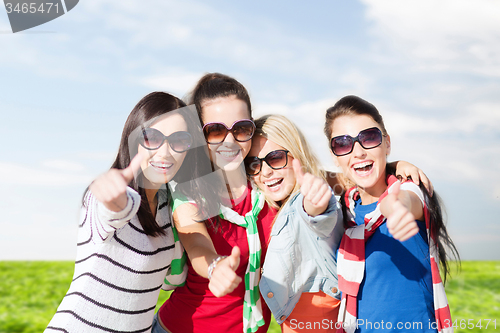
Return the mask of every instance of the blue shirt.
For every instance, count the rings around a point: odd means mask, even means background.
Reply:
[[[360,287],[358,295],[358,327],[356,332],[436,332],[434,323],[435,319],[433,300],[432,281],[428,242],[425,222],[417,221],[420,230],[418,234],[403,242],[394,239],[388,230],[386,223],[382,224],[367,241],[365,247],[365,275]],[[363,224],[365,215],[375,210],[377,203],[362,206],[360,198],[355,204],[355,221],[358,225]]]

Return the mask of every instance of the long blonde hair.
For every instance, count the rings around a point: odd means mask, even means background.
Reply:
[[[310,147],[301,131],[296,127],[294,123],[284,116],[280,115],[265,115],[255,120],[256,130],[254,135],[259,135],[281,146],[288,151],[292,157],[299,160],[302,166],[302,170],[315,176],[325,178],[325,172],[320,166],[319,160]],[[300,186],[296,183],[290,195],[280,204],[282,208],[291,196],[300,190]],[[276,208],[280,208],[280,206],[273,200],[266,198],[267,203]]]

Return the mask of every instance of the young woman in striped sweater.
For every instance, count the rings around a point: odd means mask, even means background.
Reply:
[[[183,269],[184,251],[172,226],[172,215],[176,223],[184,217],[176,212],[194,205],[183,203],[196,202],[199,212],[218,202],[202,200],[211,193],[210,185],[197,180],[206,173],[204,161],[207,157],[204,140],[194,108],[187,107],[180,99],[164,92],[154,92],[141,99],[131,112],[125,124],[117,156],[110,170],[96,179],[85,192],[78,235],[77,255],[73,282],[45,332],[150,332],[155,308],[162,283],[166,283],[165,288],[183,284],[186,273]],[[187,243],[185,247],[199,274],[206,276],[209,263],[218,256],[203,224],[199,224],[194,235],[179,235]],[[217,264],[212,285],[214,294],[221,296],[235,288],[240,281],[231,267],[239,257],[233,256]],[[171,181],[178,181],[174,192],[168,189],[165,184]]]
[[[326,111],[325,131],[336,163],[354,186],[343,195],[342,200],[346,230],[341,242],[337,259],[338,265],[339,286],[342,296],[338,327],[347,332],[438,332],[452,332],[452,325],[449,309],[438,269],[439,263],[443,269],[445,279],[448,272],[446,245],[457,258],[456,250],[445,228],[437,195],[430,196],[425,188],[405,179],[401,184],[387,165],[386,158],[391,150],[391,141],[381,116],[375,106],[356,96],[346,96]]]

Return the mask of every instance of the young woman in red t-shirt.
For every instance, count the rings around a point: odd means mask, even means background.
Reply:
[[[214,169],[224,181],[219,194],[214,192],[214,197],[206,200],[220,200],[222,205],[222,214],[205,222],[217,253],[221,255],[230,255],[236,246],[240,250],[239,262],[233,263],[236,274],[244,280],[230,293],[223,297],[217,298],[208,288],[209,280],[197,274],[193,269],[190,261],[186,285],[177,288],[159,310],[153,325],[153,332],[168,332],[175,333],[198,332],[257,332],[262,333],[267,332],[271,316],[270,311],[260,297],[258,286],[261,265],[267,248],[267,244],[275,211],[266,204],[262,193],[253,189],[246,177],[243,161],[250,150],[252,144],[251,139],[255,130],[255,126],[252,120],[250,99],[246,89],[236,79],[213,72],[202,77],[192,92],[192,103],[195,104],[200,118]],[[213,261],[212,269],[219,261]]]

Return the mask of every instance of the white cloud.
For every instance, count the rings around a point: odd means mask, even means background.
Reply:
[[[64,160],[46,160],[41,162],[42,166],[52,169],[55,169],[61,171],[69,171],[71,172],[82,171],[86,169],[84,165],[72,161]]]
[[[0,228],[2,232],[0,238],[0,260],[74,260],[76,253],[76,248],[78,224],[77,218],[63,225],[53,225],[53,216],[48,215],[46,216],[35,215],[30,219],[33,223],[26,224],[21,221],[10,222],[0,221]],[[20,223],[23,226],[20,233]]]
[[[22,165],[6,162],[0,162],[0,181],[2,184],[25,185],[40,185],[53,187],[57,187],[75,185],[87,185],[94,179],[91,175],[83,173],[62,173],[61,170],[68,171],[68,167],[72,163],[57,161],[48,162],[48,167],[59,169],[59,171],[52,171],[44,170],[41,168],[29,167]]]
[[[426,71],[449,71],[478,74],[484,76],[500,77],[500,22],[498,18],[500,13],[500,5],[499,1],[483,0],[445,0],[441,1],[425,0],[410,0],[406,1],[390,0],[363,0],[367,7],[366,17],[374,23],[372,33],[385,42],[392,50],[396,50],[399,54],[410,58],[408,62],[415,64],[415,68]]]
[[[160,74],[152,76],[144,77],[138,80],[140,83],[149,88],[155,90],[167,91],[172,93],[180,97],[187,93],[191,89],[192,89],[203,74],[203,73],[193,73],[185,71],[181,69],[173,68],[175,69],[167,69],[163,71],[159,70]]]

